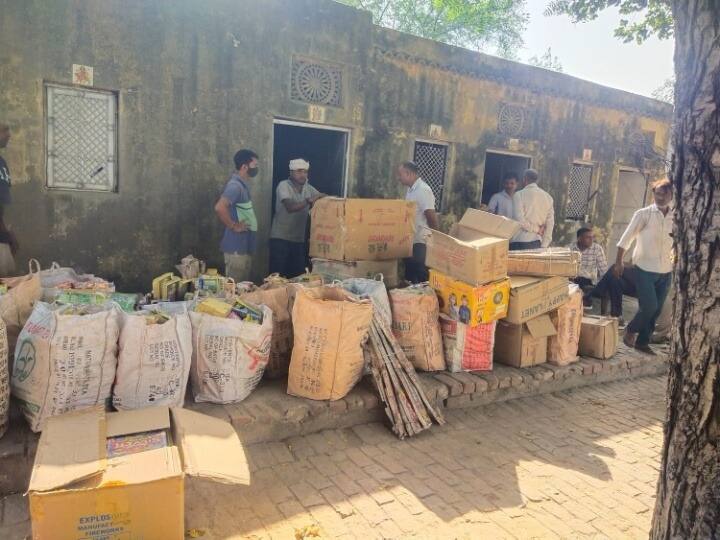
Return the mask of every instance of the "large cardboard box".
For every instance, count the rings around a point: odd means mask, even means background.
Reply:
[[[347,199],[332,197],[326,197],[316,202],[311,211],[310,256],[340,261],[383,260],[404,258],[412,256],[412,247],[415,228],[415,202],[402,200],[368,199]]]
[[[468,209],[459,222],[451,228],[449,235],[436,231],[432,231],[427,241],[426,265],[451,277],[473,285],[492,282],[506,277],[509,240],[520,228],[519,223],[504,217],[473,209]]]
[[[516,367],[526,367],[546,362],[548,337],[555,335],[556,331],[554,326],[548,315],[542,315],[518,325],[498,320],[495,336],[494,361]]]
[[[514,251],[509,252],[508,261],[508,275],[557,276],[574,277],[578,274],[581,256],[579,252],[570,250],[566,248],[543,248],[545,249]]]
[[[582,323],[578,350],[580,355],[593,357],[601,359],[608,359],[614,356],[617,351],[619,338],[618,331],[618,320],[615,318],[586,316],[582,318]]]
[[[100,406],[50,418],[40,438],[29,488],[30,511],[34,538],[93,539],[97,538],[130,539],[143,538],[184,539],[184,474],[236,484],[249,484],[249,471],[242,447],[231,425],[221,420],[181,408],[169,408],[157,407],[106,414]]]
[[[521,324],[529,320],[559,307],[569,300],[568,288],[568,280],[564,277],[552,277],[546,278],[523,276],[510,276],[510,296],[507,316],[505,317],[506,321],[515,324]]]
[[[510,290],[510,282],[507,278],[485,285],[472,285],[452,278],[431,268],[429,275],[430,286],[435,290],[440,302],[441,312],[447,315],[452,319],[471,326],[488,323],[505,317],[507,313]]]
[[[345,279],[356,278],[376,279],[377,275],[382,275],[385,285],[389,288],[393,288],[397,287],[399,283],[398,270],[398,260],[370,261],[337,261],[319,258],[313,258],[312,263],[313,273],[319,274],[323,279],[325,283],[329,284],[337,280],[341,281]]]

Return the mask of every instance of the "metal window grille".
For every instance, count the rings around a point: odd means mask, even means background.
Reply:
[[[592,167],[588,165],[573,164],[570,171],[570,177],[568,187],[568,193],[566,211],[566,219],[584,220],[588,212],[589,200],[591,187]]]
[[[114,191],[116,184],[117,99],[115,93],[46,84],[47,106],[47,186],[53,188],[98,191]]]
[[[420,176],[432,189],[435,199],[436,210],[440,211],[442,202],[447,160],[447,145],[422,142],[415,142],[413,160],[418,166],[420,170]]]

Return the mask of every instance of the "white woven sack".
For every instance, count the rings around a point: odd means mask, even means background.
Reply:
[[[203,313],[190,312],[193,337],[193,354],[190,378],[195,402],[231,403],[243,400],[252,392],[261,379],[269,359],[272,330],[272,311],[266,306],[261,306],[263,313],[263,323],[259,324],[241,321],[236,319],[222,318]]]
[[[146,324],[147,313],[124,315],[122,329],[120,334],[118,363],[115,382],[113,389],[113,406],[119,410],[125,410],[156,406],[183,407],[191,363],[192,351],[192,327],[187,313],[173,316],[163,324]]]
[[[38,302],[18,338],[11,382],[12,394],[17,397],[32,430],[41,431],[47,418],[98,404],[109,403],[117,362],[117,350],[120,310],[116,305],[94,306],[99,311],[85,315],[67,314],[69,306],[55,308],[42,302]]]

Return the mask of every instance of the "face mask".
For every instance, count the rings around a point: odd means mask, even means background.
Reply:
[[[258,167],[248,168],[248,176],[252,178],[257,176],[259,169]]]

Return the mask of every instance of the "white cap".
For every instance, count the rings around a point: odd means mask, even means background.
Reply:
[[[293,171],[296,170],[309,170],[311,164],[303,159],[299,158],[300,159],[294,159],[289,162],[289,170]]]

